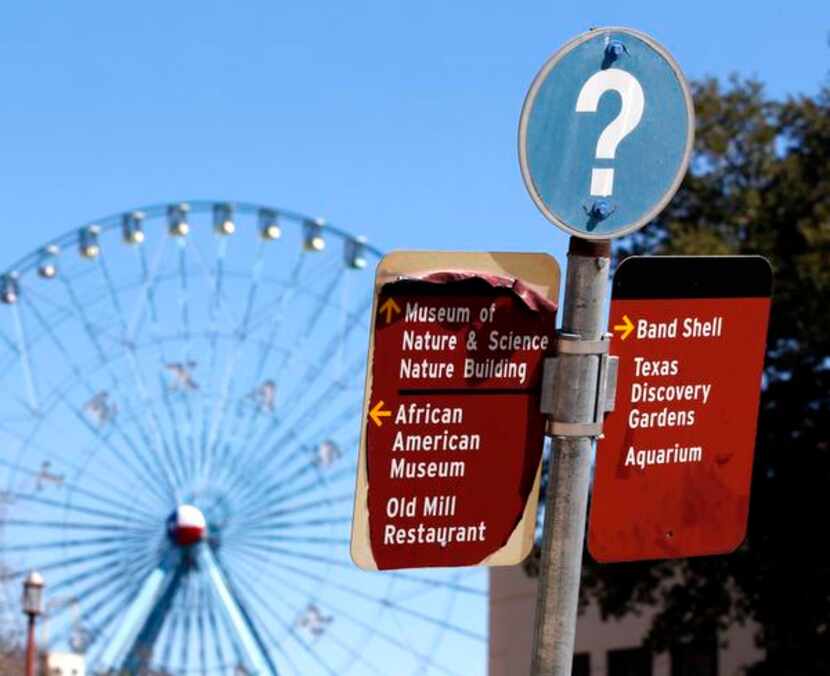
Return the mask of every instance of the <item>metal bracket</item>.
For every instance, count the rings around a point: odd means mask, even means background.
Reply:
[[[560,331],[558,335],[557,348],[557,356],[545,360],[543,375],[543,388],[541,402],[541,411],[549,416],[546,431],[547,436],[568,437],[601,437],[605,413],[614,411],[618,368],[618,357],[608,355],[611,333],[604,334],[600,340],[587,341],[574,334],[565,333]],[[569,370],[573,373],[575,368],[583,370],[572,361],[599,357],[596,382],[590,385],[593,392],[593,414],[589,420],[579,421],[559,421],[554,419],[554,393],[561,387],[566,386],[566,377],[563,372],[564,356],[571,362]]]

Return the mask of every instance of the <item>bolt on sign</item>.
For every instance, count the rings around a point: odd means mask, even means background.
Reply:
[[[559,290],[559,269],[555,259],[543,254],[418,252],[395,252],[382,259],[377,271],[351,546],[352,560],[366,570],[448,566],[517,564],[531,549],[535,529],[545,422],[540,409],[543,362],[554,350],[556,303]]]
[[[620,357],[615,410],[605,421],[604,437],[598,444],[589,531],[589,551],[602,563],[729,553],[738,547],[745,537],[772,281],[770,264],[763,257],[632,257],[622,262],[614,277],[610,315],[612,332],[611,353]]]

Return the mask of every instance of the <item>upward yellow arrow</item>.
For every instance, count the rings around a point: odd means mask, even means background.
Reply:
[[[382,426],[382,418],[389,417],[393,414],[388,410],[383,410],[384,401],[380,400],[376,404],[369,412],[369,415],[372,420],[378,427]]]
[[[621,332],[620,338],[624,341],[631,333],[635,327],[634,323],[630,319],[627,314],[624,314],[622,318],[622,324],[617,324],[612,327],[615,332]]]
[[[393,315],[401,313],[401,309],[399,306],[394,300],[393,298],[389,298],[383,303],[379,309],[379,314],[386,313],[386,323],[389,324],[392,320]]]

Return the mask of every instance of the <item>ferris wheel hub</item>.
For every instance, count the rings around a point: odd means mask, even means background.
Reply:
[[[187,504],[182,504],[168,517],[168,533],[175,544],[184,547],[194,545],[204,539],[207,529],[205,516],[197,507]]]

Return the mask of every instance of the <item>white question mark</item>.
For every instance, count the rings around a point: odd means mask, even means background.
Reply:
[[[619,92],[622,102],[621,109],[617,117],[605,127],[596,144],[595,157],[599,159],[615,159],[616,149],[622,139],[637,127],[642,117],[645,101],[643,90],[638,80],[628,72],[618,69],[610,68],[596,73],[588,79],[580,90],[576,104],[576,112],[596,112],[599,101],[604,93],[611,90]],[[613,192],[614,168],[593,168],[592,173],[590,195],[595,196],[610,196]]]

